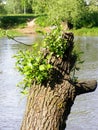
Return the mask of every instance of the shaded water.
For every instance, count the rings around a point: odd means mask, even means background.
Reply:
[[[24,98],[22,99],[19,88],[16,87],[16,85],[21,79],[22,78],[16,70],[14,69],[15,61],[16,60],[11,57],[18,51],[16,50],[28,48],[29,47],[23,44],[20,44],[11,40],[6,39],[8,38],[2,38],[4,39],[0,39],[0,130],[19,130],[23,114],[25,107],[25,102],[26,102]],[[77,97],[74,104],[72,108],[72,110],[67,122],[67,126],[66,130],[97,130],[98,128],[98,103],[98,87],[95,92],[87,94],[82,95]],[[75,40],[78,44],[77,44],[81,51],[84,51],[83,57],[85,60],[84,64],[81,66],[81,70],[77,73],[80,79],[97,79],[98,81],[98,54],[97,56],[98,48],[98,38],[96,37],[76,37]],[[26,44],[32,44],[32,43],[36,38],[35,39],[31,37],[17,37],[17,41],[18,40],[25,43]]]

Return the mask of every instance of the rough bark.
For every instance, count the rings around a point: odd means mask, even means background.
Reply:
[[[64,81],[59,87],[59,88],[54,90],[49,87],[39,86],[33,86],[30,91],[28,98],[27,103],[25,114],[21,129],[22,130],[64,130],[66,126],[66,120],[70,112],[72,106],[74,102],[74,100],[77,94],[79,95],[80,94],[88,92],[94,91],[97,85],[96,81],[91,81],[79,83],[75,85],[71,84],[69,81],[65,80]]]
[[[97,83],[95,80],[91,81],[84,81],[77,83],[73,83],[71,79],[70,78],[70,72],[74,65],[75,61],[75,59],[71,54],[73,47],[73,35],[71,34],[65,34],[62,36],[68,40],[68,47],[64,54],[64,56],[61,60],[61,58],[58,58],[53,55],[50,61],[49,61],[54,67],[53,71],[50,74],[52,75],[50,79],[41,85],[39,85],[33,84],[30,90],[29,95],[27,101],[26,109],[24,117],[21,128],[21,130],[64,130],[66,127],[66,121],[71,109],[72,104],[73,105],[75,98],[77,95],[85,93],[94,91],[96,89]]]

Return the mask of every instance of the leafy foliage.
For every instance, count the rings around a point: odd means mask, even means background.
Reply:
[[[7,0],[5,5],[5,9],[7,13],[13,13],[11,14],[20,13],[21,12],[21,8],[20,1],[16,0]]]
[[[51,24],[49,20],[48,21],[48,16],[46,15],[39,15],[41,16],[37,17],[35,21],[36,23],[37,24],[42,27],[50,26]]]
[[[36,1],[34,5],[33,3],[33,5],[35,12],[37,12],[47,14],[48,18],[47,17],[47,21],[51,21],[51,22],[53,25],[55,21],[56,21],[63,22],[61,21],[72,23],[75,28],[79,28],[84,25],[85,21],[84,17],[87,16],[88,13],[86,3],[85,4],[84,0],[58,0],[59,1],[54,0],[50,1],[51,0],[46,1],[48,0],[34,0]]]
[[[21,1],[17,0],[7,0],[5,5],[5,9],[8,15],[9,14],[14,14],[25,13],[23,14],[28,13],[32,13],[32,0],[19,0]]]
[[[12,27],[14,27],[21,24],[25,24],[28,19],[35,19],[33,18],[37,17],[37,15],[4,15],[0,16],[0,28],[5,28],[6,29]]]
[[[54,27],[57,29],[53,29],[51,33],[46,37],[45,42],[47,44],[47,48],[51,51],[49,52],[52,52],[58,56],[56,57],[63,57],[63,55],[65,51],[67,46],[66,43],[67,43],[66,39],[62,37],[63,33],[63,32],[60,26],[55,27],[57,26]]]
[[[26,93],[26,90],[31,87],[32,82],[34,84],[42,84],[47,81],[51,78],[51,75],[50,75],[53,68],[53,67],[49,61],[50,61],[52,55],[55,55],[57,57],[63,58],[65,52],[67,48],[67,41],[64,37],[63,39],[63,31],[61,27],[57,25],[51,32],[52,33],[47,34],[44,40],[43,41],[43,45],[41,48],[38,43],[34,43],[32,47],[32,50],[20,51],[14,56],[16,59],[16,67],[21,74],[24,75],[23,81],[21,82],[19,86],[22,87],[23,90],[22,93]],[[76,60],[78,60],[78,58],[77,53],[75,53],[73,52],[72,56],[76,57]],[[45,53],[45,51],[48,51],[48,53]],[[75,67],[74,69],[76,70],[77,68]]]
[[[4,4],[2,2],[2,0],[0,0],[0,14],[6,14],[6,9],[5,11]]]
[[[27,50],[25,51],[20,51],[14,56],[17,60],[16,63],[16,67],[21,74],[24,75],[24,78],[22,82],[20,82],[19,86],[22,87],[23,90],[28,89],[31,85],[31,84],[35,82],[35,83],[40,84],[44,82],[48,77],[48,74],[49,70],[53,67],[48,63],[49,57],[48,55],[44,60],[44,57],[41,52],[39,52],[38,48],[37,50],[38,46],[36,45],[38,45],[36,42],[34,45],[33,43],[32,50],[32,51]],[[37,51],[36,52],[36,53],[33,52]]]
[[[43,17],[43,22],[41,17],[38,19],[41,21],[41,25],[43,25],[45,26],[45,23],[47,27],[47,23],[50,23],[52,26],[56,20],[57,21],[62,22],[62,21],[66,23],[66,22],[72,25],[72,27],[76,28],[77,30],[77,28],[86,27],[91,27],[98,26],[98,8],[97,4],[98,4],[96,0],[93,0],[89,2],[89,5],[87,5],[87,3],[83,0],[61,0],[55,1],[57,0],[50,0],[52,1],[48,0],[49,1],[45,0],[34,0],[34,2],[32,4],[33,10],[36,11],[34,12],[39,14],[42,13],[47,15],[45,21]]]
[[[83,0],[57,0],[21,0],[7,0],[6,3],[7,4],[0,4],[0,13],[4,14],[4,13],[8,14],[13,13],[11,14],[29,13],[38,14],[42,14],[45,16],[43,17],[39,17],[38,22],[40,24],[43,26],[52,25],[54,25],[55,21],[59,21],[61,23],[62,21],[66,23],[68,23],[73,27],[77,29],[77,28],[86,27],[91,27],[98,26],[98,11],[97,0],[89,0],[91,1]],[[14,6],[11,6],[12,5]]]
[[[49,4],[47,3],[50,3],[50,0],[33,0],[32,7],[32,8],[35,12],[35,13],[39,14],[42,13],[46,13],[48,11],[49,5],[48,7]]]

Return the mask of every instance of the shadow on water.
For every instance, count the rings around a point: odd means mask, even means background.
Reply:
[[[15,70],[14,65],[15,67],[15,61],[16,60],[11,57],[20,49],[28,49],[32,43],[37,39],[39,38],[33,37],[16,37],[16,40],[18,40],[26,44],[20,44],[12,40],[10,40],[6,38],[0,39],[0,130],[19,130],[20,128],[21,123],[25,107],[26,98],[22,98],[19,88],[16,87],[16,85],[22,78],[19,73]],[[67,122],[67,126],[66,130],[97,130],[98,128],[98,101],[98,87],[95,92],[78,96],[76,99],[74,104],[72,108],[71,114],[70,114]],[[97,79],[98,81],[98,54],[97,56],[98,50],[98,38],[96,37],[76,37],[75,40],[79,49],[82,51],[84,51],[83,58],[85,61],[81,67],[81,69],[77,74],[80,80],[81,79]]]

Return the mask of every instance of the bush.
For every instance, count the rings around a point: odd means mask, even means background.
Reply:
[[[36,20],[36,22],[39,26],[44,27],[51,25],[50,21],[49,20],[47,15],[43,15],[39,16]]]
[[[6,16],[0,16],[0,28],[5,28],[5,29],[13,27],[18,25],[21,24],[25,23],[27,20],[33,19],[38,16],[36,15],[10,15]]]

